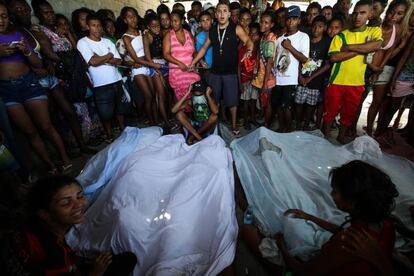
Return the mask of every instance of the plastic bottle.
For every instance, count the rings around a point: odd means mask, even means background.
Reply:
[[[246,210],[244,214],[244,224],[249,225],[253,224],[253,207],[249,205]]]

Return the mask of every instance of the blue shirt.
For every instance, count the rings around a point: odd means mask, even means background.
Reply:
[[[206,32],[202,31],[196,36],[196,51],[198,52],[201,48],[206,40],[207,36]],[[206,52],[206,53],[204,56],[204,60],[211,69],[212,66],[212,56],[213,52],[212,51],[212,47],[210,46]]]

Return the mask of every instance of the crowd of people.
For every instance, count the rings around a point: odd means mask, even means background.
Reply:
[[[22,133],[51,176],[67,172],[73,167],[69,150],[76,148],[82,154],[93,154],[100,143],[110,144],[132,119],[148,126],[160,125],[166,134],[183,129],[190,145],[215,132],[218,122],[228,124],[235,138],[240,135],[240,126],[247,130],[261,126],[278,126],[277,131],[283,133],[299,130],[307,131],[321,129],[326,138],[330,137],[332,128],[338,128],[337,141],[344,145],[354,139],[363,103],[372,90],[372,98],[367,117],[366,134],[376,138],[383,147],[392,145],[389,126],[397,112],[392,131],[396,129],[409,144],[414,145],[414,106],[412,102],[414,91],[414,15],[412,3],[406,0],[361,0],[352,7],[351,0],[339,0],[333,7],[311,2],[303,13],[297,5],[288,6],[279,0],[259,6],[247,0],[237,2],[221,1],[215,6],[194,1],[187,12],[181,3],[175,3],[171,10],[163,3],[154,10],[138,11],[132,7],[124,7],[118,16],[109,9],[92,10],[85,7],[73,10],[71,18],[55,13],[53,3],[45,0],[32,0],[30,5],[24,0],[0,1],[0,138],[2,161],[25,182],[33,182],[33,168],[26,156],[25,147],[19,144],[14,126]],[[35,218],[29,231],[37,231],[41,238],[45,238],[39,224],[46,224],[51,232],[61,238],[68,228],[82,219],[80,210],[84,208],[79,184],[74,179],[57,177],[54,181],[63,185],[53,188],[43,183],[45,191],[37,191],[38,195],[47,194],[40,206],[34,206]],[[393,183],[374,168],[364,168],[380,179],[389,193],[376,220],[371,221],[359,213],[357,194],[333,179],[345,168],[332,172],[333,188],[349,194],[345,207],[339,207],[342,202],[334,198],[339,208],[358,218],[358,223],[380,225],[388,218],[396,192]],[[287,264],[301,273],[308,266],[296,263],[286,251],[283,240],[279,235],[278,243]],[[102,254],[94,267],[97,276],[110,266],[112,255]],[[410,109],[407,125],[399,130],[399,119],[406,108]],[[54,162],[46,139],[53,145],[61,160]],[[66,222],[59,219],[59,209],[69,205]],[[71,259],[72,252],[61,242],[50,247],[63,246],[66,258]],[[135,264],[136,260],[127,254],[120,259]],[[295,216],[309,219],[309,215],[296,211]],[[60,266],[71,270],[72,260]],[[358,163],[352,168],[358,169],[365,166]],[[32,20],[32,12],[37,19],[36,24]],[[333,232],[340,231],[332,225]]]
[[[109,9],[95,11],[85,8],[74,10],[70,20],[61,14],[56,14],[51,3],[44,1],[32,1],[32,7],[24,0],[13,0],[2,4],[1,59],[1,88],[2,140],[17,161],[21,176],[28,179],[32,169],[23,156],[23,148],[17,144],[10,125],[15,125],[27,138],[34,151],[46,165],[48,173],[66,172],[73,166],[68,153],[77,147],[81,153],[94,154],[94,146],[102,142],[110,143],[126,125],[125,117],[135,113],[145,125],[161,125],[166,133],[179,131],[179,123],[188,133],[188,140],[191,144],[214,131],[219,121],[228,123],[235,137],[240,135],[239,125],[249,130],[262,124],[266,127],[278,126],[278,132],[321,129],[328,139],[332,127],[339,128],[337,140],[344,144],[353,141],[362,105],[369,92],[374,91],[367,118],[366,134],[376,137],[384,147],[393,143],[387,134],[394,115],[399,112],[393,127],[397,128],[403,110],[411,105],[413,88],[412,49],[414,18],[410,2],[398,0],[389,3],[382,1],[356,3],[352,14],[350,0],[341,0],[333,7],[322,7],[316,2],[311,2],[303,13],[298,6],[284,7],[284,3],[279,1],[257,7],[246,1],[228,3],[224,0],[215,7],[209,3],[193,2],[187,13],[181,3],[175,3],[171,11],[165,4],[159,5],[156,11],[149,9],[142,18],[134,7],[124,7],[118,17]],[[211,89],[211,97],[219,108],[213,112],[204,91],[197,97],[192,97],[192,85],[198,80]],[[409,143],[413,143],[413,111],[406,126],[399,130]],[[45,143],[44,136],[56,147],[61,159],[59,163],[53,161]],[[180,105],[178,109],[173,107],[184,97],[192,100]],[[39,23],[32,23],[32,11]],[[373,127],[378,114],[378,124]]]

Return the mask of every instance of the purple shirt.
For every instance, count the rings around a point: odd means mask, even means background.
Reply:
[[[34,53],[34,49],[33,48],[27,39],[21,32],[17,31],[16,32],[8,34],[1,34],[0,37],[0,43],[3,44],[9,44],[13,42],[18,42],[20,41],[22,37],[31,52]],[[11,56],[5,57],[0,58],[0,62],[20,62],[25,63],[26,61],[26,57],[19,51],[14,52]]]

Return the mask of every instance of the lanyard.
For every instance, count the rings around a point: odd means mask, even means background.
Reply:
[[[221,56],[222,54],[222,47],[224,40],[224,39],[226,32],[228,26],[227,25],[223,32],[223,34],[220,38],[220,31],[219,24],[217,24],[217,29],[219,44],[220,45],[220,49],[219,50]]]

